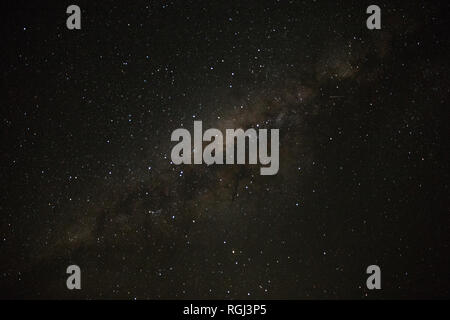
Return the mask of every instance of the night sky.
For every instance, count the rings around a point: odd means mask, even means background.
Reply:
[[[303,1],[122,1],[115,3],[96,1],[5,1],[2,5],[1,31],[0,292],[1,298],[246,299],[442,298],[450,297],[449,114],[449,1]],[[276,176],[261,176],[260,165],[171,165],[171,131],[183,127],[192,131],[194,120],[203,120],[203,128],[280,128],[280,169]],[[66,289],[66,268],[73,263],[82,268],[82,291]],[[366,288],[366,266],[379,264],[382,274],[382,290],[370,291]],[[382,7],[382,30],[368,30],[366,9],[372,3]],[[66,7],[72,3],[81,6],[81,30],[66,29]]]

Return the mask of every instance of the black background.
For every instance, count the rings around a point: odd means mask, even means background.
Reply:
[[[382,31],[370,31],[366,27],[368,1],[263,1],[253,2],[177,1],[77,2],[82,11],[82,30],[70,31],[65,26],[67,2],[6,2],[2,3],[1,36],[1,111],[0,294],[2,298],[239,299],[448,298],[449,241],[448,54],[448,1],[377,1],[382,10]],[[263,127],[280,129],[280,172],[275,176],[259,176],[259,166],[175,166],[170,163],[170,132],[182,126],[192,129],[193,120],[202,120],[205,128]],[[365,288],[366,268],[375,263],[382,269],[382,290],[372,293]],[[67,291],[65,270],[72,263],[82,267],[82,291]]]

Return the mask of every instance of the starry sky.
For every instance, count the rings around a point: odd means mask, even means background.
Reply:
[[[81,30],[70,31],[66,27],[68,1],[8,1],[2,3],[1,90],[0,294],[1,298],[123,299],[280,299],[449,298],[449,276],[449,103],[448,1],[298,1],[161,1],[73,2],[81,7]],[[203,120],[203,128],[280,128],[280,170],[276,176],[260,176],[259,165],[173,165],[170,158],[172,130],[182,127],[192,131],[194,120]],[[366,29],[366,7],[374,2],[382,8],[382,30]],[[369,291],[366,287],[366,267],[375,263],[381,267],[382,291]],[[73,263],[82,268],[82,291],[66,289],[66,268]]]

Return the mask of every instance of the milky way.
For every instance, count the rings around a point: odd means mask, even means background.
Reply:
[[[14,5],[2,26],[8,28],[2,62],[2,174],[0,284],[3,297],[38,298],[302,298],[386,298],[449,297],[448,280],[441,277],[449,270],[448,172],[448,56],[445,12],[450,8],[446,2],[425,5],[378,3],[383,11],[383,30],[369,31],[365,25],[367,2],[351,0],[344,6],[336,2],[278,2],[231,5],[206,2],[137,2],[133,5],[79,4],[83,11],[82,30],[66,30],[64,4]],[[181,127],[192,131],[194,120],[202,120],[204,129],[275,128],[280,130],[280,169],[276,176],[260,176],[260,165],[174,165],[171,161],[171,131]],[[365,286],[367,265],[381,265],[384,283],[382,292],[369,292]],[[66,287],[66,267],[72,263],[81,266],[83,291],[69,291]]]

